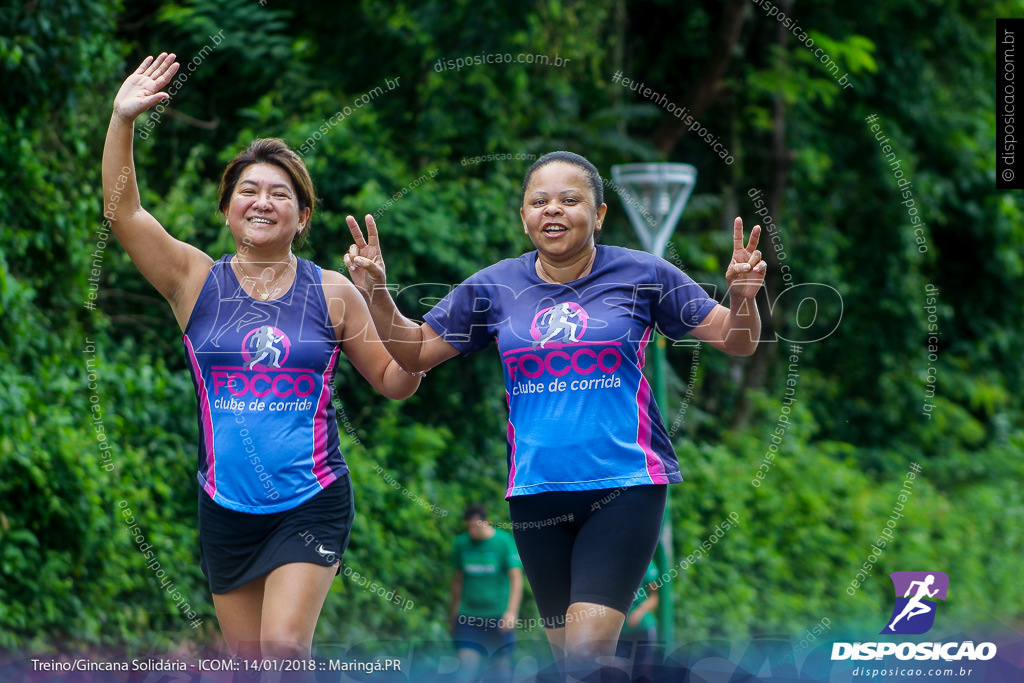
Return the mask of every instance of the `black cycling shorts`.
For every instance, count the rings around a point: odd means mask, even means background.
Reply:
[[[581,491],[554,491],[509,498],[510,513],[515,541],[541,616],[547,629],[563,627],[568,606],[578,602],[596,603],[627,614],[652,559],[659,538],[668,485],[645,485],[641,486]]]

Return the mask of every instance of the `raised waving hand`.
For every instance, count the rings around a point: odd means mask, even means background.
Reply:
[[[140,273],[169,301],[180,326],[184,330],[212,262],[211,258],[200,250],[169,235],[155,218],[142,207],[137,184],[133,150],[134,120],[143,112],[169,97],[162,89],[171,81],[179,67],[173,54],[162,53],[155,58],[149,56],[124,81],[114,99],[111,119],[104,146],[102,164],[104,216]]]
[[[750,298],[755,296],[763,284],[767,268],[767,262],[763,261],[761,252],[756,249],[759,240],[761,229],[759,225],[755,225],[751,231],[749,242],[744,247],[743,240],[743,227],[741,218],[737,217],[734,221],[734,249],[731,261],[725,275],[730,297]]]
[[[362,292],[365,297],[369,297],[376,288],[382,287],[386,284],[385,273],[385,268],[379,245],[379,238],[376,225],[372,216],[368,214],[365,216],[366,228],[366,240],[357,221],[353,216],[349,215],[346,220],[353,238],[353,243],[344,257],[344,262],[349,271],[350,278],[355,286]]]
[[[170,96],[161,91],[172,79],[179,67],[174,54],[162,53],[154,59],[148,55],[135,72],[124,81],[115,98],[113,106],[115,114],[132,121],[142,113]]]

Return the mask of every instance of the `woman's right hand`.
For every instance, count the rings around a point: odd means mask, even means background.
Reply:
[[[367,234],[365,241],[359,225],[355,218],[350,215],[346,219],[354,241],[349,250],[344,257],[344,262],[349,271],[350,277],[353,283],[368,300],[374,291],[385,286],[385,269],[379,246],[379,240],[375,222],[371,215],[365,215]]]
[[[171,97],[167,94],[161,91],[172,79],[179,67],[174,54],[162,53],[155,59],[149,55],[132,75],[125,80],[114,99],[113,108],[114,114],[129,121],[134,121],[140,114],[162,101]]]

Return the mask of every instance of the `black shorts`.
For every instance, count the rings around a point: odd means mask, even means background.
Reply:
[[[463,649],[473,649],[485,657],[496,656],[511,656],[514,652],[516,641],[515,630],[503,631],[498,626],[501,616],[490,618],[471,617],[459,614],[454,631],[453,639],[456,650]]]
[[[563,627],[569,604],[588,601],[627,613],[652,559],[659,538],[668,485],[645,485],[633,487],[580,491],[556,491],[513,497],[509,501],[514,538],[541,616],[546,628]]]
[[[295,508],[270,514],[255,514],[236,511],[217,505],[203,490],[199,491],[199,530],[201,567],[213,594],[227,593],[286,564],[304,562],[327,566],[338,565],[347,546],[354,515],[354,503],[349,474],[345,473],[325,489]]]

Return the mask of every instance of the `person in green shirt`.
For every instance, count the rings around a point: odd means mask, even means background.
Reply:
[[[491,525],[487,518],[487,511],[482,505],[472,504],[467,507],[464,516],[467,532],[456,537],[452,561],[456,569],[452,582],[450,616],[453,638],[460,664],[460,678],[470,680],[477,676],[483,658],[492,658],[494,673],[507,675],[510,656],[515,646],[515,629],[523,588],[522,567],[512,535]]]
[[[651,668],[653,664],[654,645],[657,640],[657,628],[656,612],[659,598],[657,593],[659,573],[656,566],[652,561],[644,576],[641,589],[637,592],[620,634],[617,655],[627,659],[633,658],[633,672],[631,680],[653,679]]]

